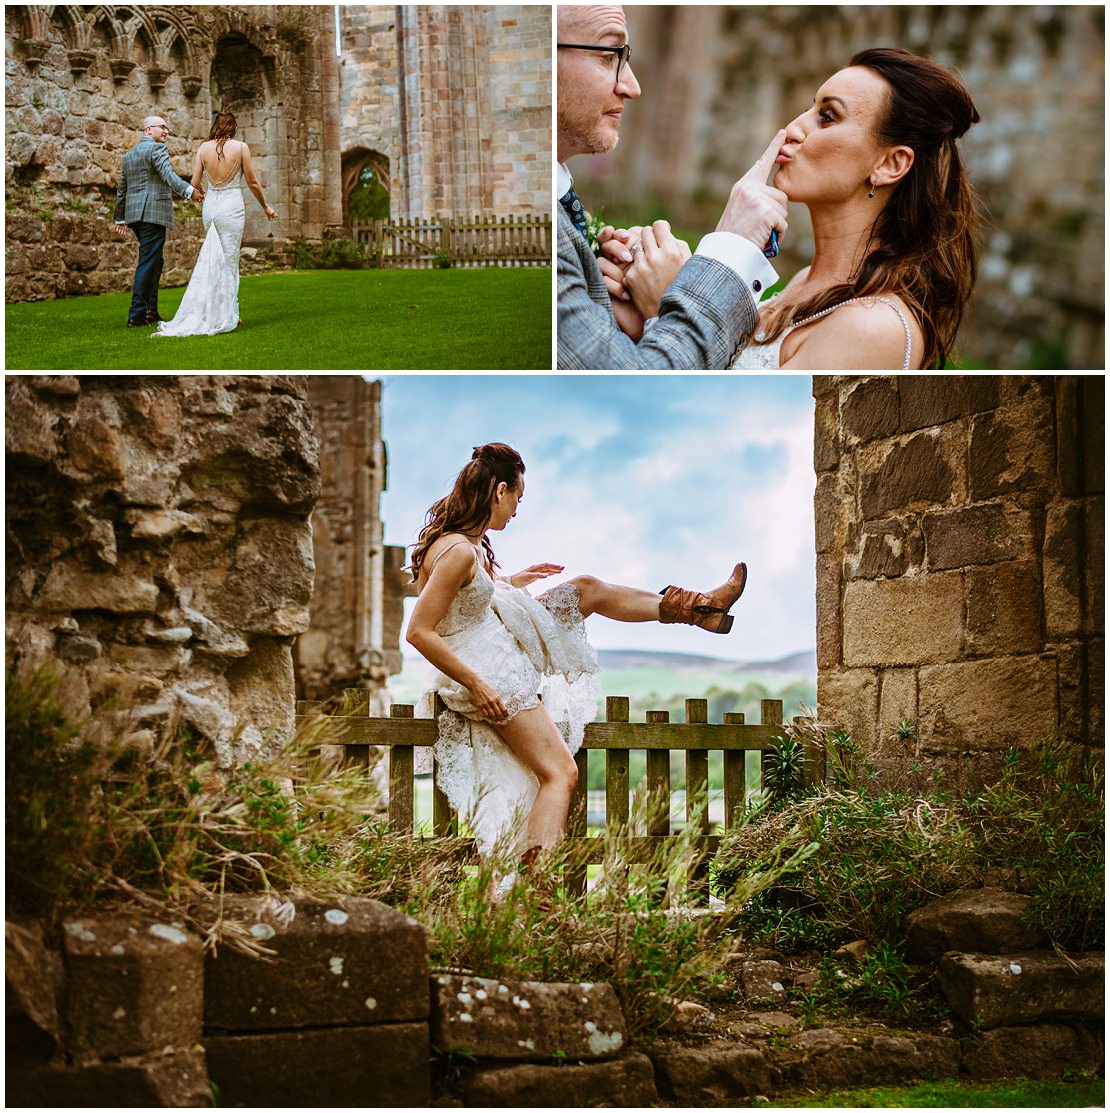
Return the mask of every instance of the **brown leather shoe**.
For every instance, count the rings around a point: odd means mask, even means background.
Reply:
[[[747,572],[746,564],[742,562],[737,564],[726,582],[708,593],[702,593],[670,585],[661,591],[660,623],[682,623],[697,626],[714,633],[727,634],[733,626],[733,616],[727,613],[743,592],[746,584]]]
[[[146,314],[146,324],[156,324],[164,320],[156,310],[148,310]]]

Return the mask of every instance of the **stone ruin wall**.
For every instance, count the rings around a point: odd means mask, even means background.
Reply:
[[[170,6],[7,6],[5,10],[6,118],[6,301],[27,300],[129,289],[137,256],[133,238],[118,239],[111,223],[123,154],[141,138],[141,120],[152,112],[164,116],[170,129],[167,145],[175,172],[189,180],[197,146],[207,135],[215,111],[234,111],[267,197],[279,215],[271,225],[247,189],[244,272],[273,265],[272,247],[284,261],[292,239],[318,239],[340,224],[337,82],[332,9],[321,6],[268,5],[249,8]],[[164,285],[186,284],[204,235],[199,207],[180,199],[175,205],[175,227],[167,239]]]
[[[405,548],[384,545],[380,501],[387,486],[386,446],[382,439],[382,384],[354,376],[311,376],[306,381],[320,447],[322,493],[312,515],[315,562],[315,579],[308,629],[298,638],[294,651],[298,698],[324,701],[348,688],[366,689],[368,714],[389,715],[388,677],[402,670],[400,644],[405,588],[401,567],[405,560]]]
[[[696,237],[713,227],[733,181],[754,162],[777,129],[808,106],[820,84],[865,46],[897,45],[928,54],[962,74],[982,117],[961,142],[971,177],[985,207],[979,274],[959,346],[962,356],[990,369],[1104,369],[1104,9],[1097,5],[1010,6],[955,5],[778,7],[633,5],[627,11],[634,66],[644,91],[624,115],[619,146],[610,155],[573,160],[576,183],[591,208],[625,205],[642,219],[664,215]],[[813,247],[807,208],[793,204],[790,230],[776,269],[787,277],[810,260]]]
[[[538,5],[408,6],[357,6],[342,8],[340,76],[344,195],[348,194],[363,167],[370,163],[389,184],[392,216],[431,220],[493,213],[518,215],[550,212],[551,73],[550,8]]]
[[[1005,747],[1030,745],[1067,716],[1070,736],[1101,748],[1104,728],[1104,380],[1100,377],[1033,377],[819,376],[814,378],[815,423],[818,702],[820,718],[849,729],[872,761],[885,771],[904,773],[914,765],[945,768],[948,784],[982,784],[996,773]],[[917,740],[891,737],[902,717],[913,721]]]
[[[62,702],[75,715],[100,718],[116,739],[148,751],[160,731],[181,719],[213,742],[220,765],[229,766],[289,737],[294,727],[293,641],[308,627],[314,568],[311,514],[320,491],[320,468],[310,400],[303,378],[287,376],[89,376],[8,377],[6,385],[6,594],[9,659],[22,673],[50,663],[63,669]]]

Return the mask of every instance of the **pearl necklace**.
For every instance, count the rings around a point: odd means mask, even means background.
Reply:
[[[906,338],[902,370],[908,370],[910,366],[911,346],[911,334],[908,320],[900,308],[888,298],[880,296],[863,296],[850,299],[825,309],[800,320],[791,322],[793,328],[797,328],[820,318],[840,307],[855,302],[876,300],[890,306],[898,315],[901,320],[905,330]]]

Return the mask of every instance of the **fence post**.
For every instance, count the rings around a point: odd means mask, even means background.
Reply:
[[[725,749],[724,754],[724,766],[723,775],[724,783],[725,831],[738,826],[746,804],[746,751]],[[744,725],[744,713],[728,712],[723,715],[724,725]]]
[[[622,828],[627,834],[629,821],[629,749],[606,749],[606,824],[608,832],[613,834]],[[624,696],[608,696],[606,700],[606,723],[627,723],[629,719],[629,698]]]
[[[781,726],[783,722],[782,700],[761,700],[760,705],[761,723],[766,726],[771,725]],[[765,764],[766,750],[760,750],[760,788],[763,788],[765,781]]]
[[[709,828],[708,805],[708,753],[704,750],[686,750],[686,822],[700,836],[708,835]],[[702,851],[691,867],[688,882],[694,902],[707,898],[708,849],[703,842]],[[686,724],[707,724],[707,699],[686,699],[685,704]]]
[[[665,836],[670,834],[670,749],[648,749],[646,753],[646,767],[649,798],[647,832],[648,836]],[[649,710],[646,714],[646,721],[650,723],[669,724],[669,712],[660,710]]]
[[[587,834],[588,751],[582,746],[574,756],[579,776],[568,808],[567,837],[583,841],[579,844],[584,850],[584,842]],[[569,892],[575,896],[582,896],[586,887],[586,864],[580,865],[568,865],[565,874],[565,883]]]
[[[392,744],[390,748],[389,775],[389,796],[388,815],[390,824],[401,833],[412,834],[414,818],[414,755],[412,746]],[[414,707],[410,705],[392,705],[389,716],[394,719],[414,719]]]
[[[827,753],[825,748],[817,739],[812,736],[812,732],[802,730],[801,734],[805,756],[805,763],[803,769],[804,784],[809,788],[824,783],[827,773]],[[793,722],[796,727],[809,721],[805,716],[794,716]]]

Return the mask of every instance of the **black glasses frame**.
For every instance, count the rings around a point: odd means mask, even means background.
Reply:
[[[622,69],[630,61],[631,48],[629,43],[619,47],[595,45],[573,44],[557,43],[557,48],[566,49],[575,49],[611,53],[618,55],[618,61],[614,84],[619,83]]]

